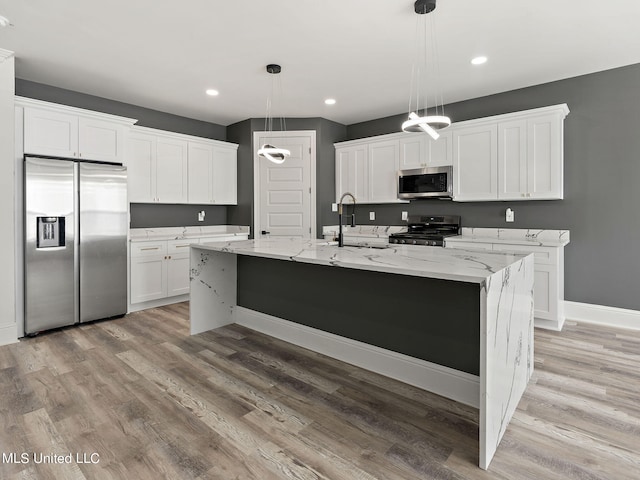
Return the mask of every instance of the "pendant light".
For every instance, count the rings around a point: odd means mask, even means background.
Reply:
[[[271,112],[272,106],[272,100],[274,96],[276,76],[281,72],[281,66],[276,64],[270,64],[266,66],[266,71],[272,75],[270,93],[267,99],[266,113],[265,118],[265,132],[267,132],[267,139],[273,136],[273,120]],[[286,149],[276,147],[268,143],[264,143],[257,152],[259,156],[268,160],[276,164],[281,164],[285,161],[286,157],[290,156],[290,151]],[[280,127],[281,131],[286,131],[286,122],[282,116],[280,119]],[[278,85],[280,94],[282,90],[281,84],[278,77]]]
[[[414,10],[418,17],[416,25],[416,60],[413,66],[411,82],[411,93],[409,101],[409,118],[402,125],[402,130],[406,132],[426,132],[436,141],[439,137],[438,131],[451,125],[451,119],[444,115],[444,108],[442,94],[439,82],[439,66],[437,56],[437,39],[434,26],[433,15],[427,15],[436,9],[436,0],[417,0],[414,4]],[[430,116],[427,111],[430,93],[432,97],[434,114]],[[427,69],[429,52],[432,65],[431,79],[427,79]],[[414,92],[415,83],[415,102],[412,96]]]

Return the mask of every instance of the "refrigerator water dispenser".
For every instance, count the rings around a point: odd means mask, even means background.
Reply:
[[[37,217],[37,248],[65,247],[65,217]]]

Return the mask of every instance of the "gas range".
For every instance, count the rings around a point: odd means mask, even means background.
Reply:
[[[460,216],[448,215],[437,216],[419,215],[413,215],[408,217],[408,232],[392,234],[389,237],[389,244],[396,244],[419,245],[430,246],[444,246],[444,238],[460,234]]]

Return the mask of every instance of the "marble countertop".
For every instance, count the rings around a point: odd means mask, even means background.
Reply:
[[[154,240],[178,240],[191,238],[223,236],[249,235],[249,226],[223,225],[216,225],[214,226],[199,226],[177,227],[139,228],[130,229],[129,233],[130,241],[135,242]]]
[[[389,273],[466,282],[480,284],[496,273],[532,254],[522,254],[491,252],[460,249],[449,249],[434,247],[396,245],[385,248],[357,247],[352,246],[338,247],[336,243],[323,240],[305,240],[293,238],[265,238],[263,239],[229,242],[214,242],[196,245],[192,245],[192,249],[205,250],[299,262]]]
[[[570,243],[570,232],[566,230],[524,229],[479,228],[475,228],[463,227],[460,236],[448,237],[446,243],[453,243],[457,241],[464,242],[493,243],[555,247],[563,247]]]

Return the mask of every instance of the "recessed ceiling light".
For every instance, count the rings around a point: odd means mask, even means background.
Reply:
[[[332,105],[336,104],[336,100],[332,98],[329,98],[324,101],[324,103],[327,105]]]
[[[12,25],[9,19],[5,17],[0,15],[0,27],[6,27]]]
[[[487,61],[488,60],[486,56],[479,56],[472,59],[471,62],[474,65],[480,65],[486,63]]]
[[[218,91],[214,89],[207,89],[206,92],[207,95],[211,96],[215,96],[219,95],[219,91]]]

